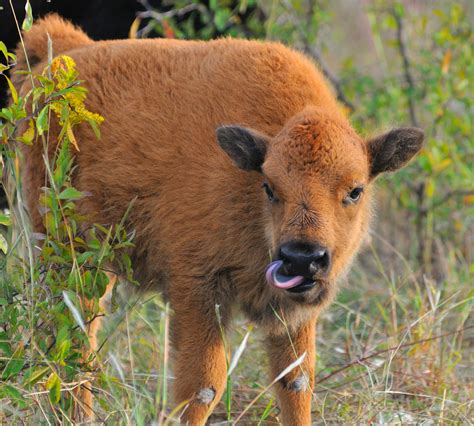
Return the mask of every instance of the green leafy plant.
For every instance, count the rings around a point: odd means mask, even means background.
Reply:
[[[86,124],[90,125],[98,137],[102,116],[87,110],[84,105],[87,93],[78,77],[73,59],[67,56],[60,56],[53,59],[40,75],[29,72],[24,76],[31,80],[32,88],[21,97],[7,76],[13,102],[0,111],[0,125],[2,164],[13,182],[5,187],[13,188],[8,197],[11,202],[11,215],[2,215],[2,225],[9,227],[2,237],[3,256],[1,260],[0,313],[0,345],[1,397],[9,397],[13,403],[11,410],[26,408],[28,399],[46,389],[51,405],[51,416],[70,417],[74,407],[74,392],[84,381],[84,375],[94,367],[93,356],[84,358],[84,349],[89,346],[87,327],[102,313],[99,302],[109,283],[108,268],[114,265],[113,273],[124,273],[133,282],[127,250],[132,244],[122,222],[107,229],[99,224],[92,225],[77,211],[77,203],[87,195],[73,187],[72,177],[74,151],[80,149],[74,135],[74,127]],[[21,154],[18,144],[42,144],[45,148],[45,166],[48,184],[43,188],[39,202],[43,215],[44,234],[32,234],[23,210],[21,190]],[[50,140],[48,130],[53,119],[58,121],[61,130],[56,140]],[[6,63],[2,65],[2,71],[7,70],[15,57],[0,45]],[[52,158],[48,158],[48,143],[56,147]]]
[[[474,150],[472,143],[472,113],[474,102],[472,95],[467,88],[472,84],[473,66],[472,28],[468,21],[468,13],[457,3],[443,9],[432,9],[432,16],[416,19],[407,15],[399,2],[390,7],[375,7],[374,32],[386,31],[393,34],[391,49],[400,57],[395,71],[379,81],[363,75],[351,66],[344,71],[344,88],[355,96],[358,108],[354,115],[356,126],[374,128],[389,125],[391,120],[423,127],[427,136],[426,146],[415,165],[394,176],[390,181],[389,188],[396,196],[400,207],[409,211],[415,227],[416,244],[412,253],[417,259],[424,273],[439,275],[440,271],[435,267],[443,253],[442,246],[453,244],[458,247],[459,256],[467,255],[467,242],[464,237],[472,224],[473,188],[474,174],[471,166]],[[411,41],[408,49],[406,40],[409,36]]]

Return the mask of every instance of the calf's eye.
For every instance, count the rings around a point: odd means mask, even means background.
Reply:
[[[277,200],[277,199],[269,185],[266,182],[262,184],[262,186],[264,189],[267,195],[270,202],[276,202]]]
[[[345,204],[356,203],[361,198],[363,191],[363,187],[356,187],[350,191],[344,201]]]

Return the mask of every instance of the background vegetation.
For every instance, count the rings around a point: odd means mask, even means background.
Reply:
[[[318,62],[357,129],[366,134],[401,124],[421,126],[427,134],[427,145],[416,161],[403,171],[380,182],[378,215],[369,240],[334,304],[319,321],[317,375],[313,406],[315,423],[411,423],[472,424],[474,340],[472,314],[474,297],[473,230],[473,86],[474,66],[472,22],[473,8],[469,1],[298,1],[248,1],[211,1],[204,4],[176,1],[169,12],[161,13],[150,8],[132,24],[130,34],[138,38],[154,32],[166,37],[207,38],[216,32],[279,40],[304,51]],[[85,121],[99,132],[101,117],[83,109],[86,92],[69,59],[63,57],[34,79],[37,87],[28,95],[34,109],[25,109],[26,101],[11,90],[12,105],[0,112],[3,176],[8,176],[10,209],[0,216],[2,226],[0,270],[0,412],[6,422],[49,423],[74,421],[81,409],[76,393],[80,385],[90,386],[96,395],[96,418],[106,423],[148,424],[155,418],[161,423],[172,419],[168,391],[173,379],[168,364],[168,308],[158,296],[127,301],[126,308],[116,308],[107,320],[98,352],[85,360],[78,348],[88,343],[84,331],[91,319],[102,313],[96,299],[105,292],[107,261],[118,260],[124,272],[131,273],[126,249],[134,240],[119,224],[114,229],[86,228],[74,205],[81,194],[73,188],[69,179],[75,147],[74,126]],[[229,363],[238,347],[238,363],[229,378],[228,392],[211,421],[234,421],[246,408],[245,423],[277,424],[279,411],[269,390],[262,393],[269,381],[258,332],[242,318],[235,323],[229,341]],[[55,161],[49,165],[49,180],[41,200],[48,231],[46,235],[30,235],[19,189],[17,150],[13,142],[47,144],[49,115],[57,114],[64,129]],[[1,48],[0,61],[6,68],[15,59]],[[83,305],[76,295],[86,295],[93,303]],[[21,135],[14,134],[20,124],[28,123]],[[35,238],[42,240],[41,250],[34,244]]]

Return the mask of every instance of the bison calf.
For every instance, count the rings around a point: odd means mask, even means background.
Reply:
[[[51,16],[35,24],[25,36],[26,51],[39,62],[35,71],[45,68],[47,55],[47,32],[52,39],[54,54],[65,53],[73,58],[89,92],[87,107],[105,116],[100,142],[85,125],[76,131],[81,150],[76,155],[75,187],[93,194],[81,201],[80,209],[92,219],[107,225],[119,221],[134,199],[127,225],[136,232],[133,258],[136,275],[144,288],[162,292],[173,306],[172,335],[175,351],[175,402],[190,401],[181,419],[191,424],[203,424],[223,393],[226,381],[225,353],[214,306],[219,305],[223,323],[227,324],[236,305],[265,332],[272,373],[274,377],[304,352],[308,353],[301,367],[293,370],[277,384],[277,393],[285,425],[306,425],[310,423],[315,349],[315,323],[320,312],[335,296],[337,279],[347,270],[369,226],[372,185],[378,174],[402,168],[421,148],[424,134],[417,128],[399,128],[366,141],[356,134],[338,105],[326,82],[310,60],[278,43],[225,39],[208,42],[164,40],[136,40],[93,42],[86,35],[58,17]],[[37,204],[45,177],[41,145],[24,148],[23,181],[34,228],[41,229],[42,220]],[[22,91],[29,89],[26,79]],[[19,64],[24,59],[19,49]],[[278,317],[285,320],[287,330]]]

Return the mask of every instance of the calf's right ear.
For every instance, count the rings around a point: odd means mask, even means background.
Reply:
[[[217,140],[219,145],[240,169],[247,171],[257,171],[261,172],[261,168],[265,159],[269,137],[263,134],[251,129],[239,126],[221,126],[216,129]]]
[[[421,129],[407,127],[409,128],[402,128],[394,129],[382,135],[376,137],[368,141],[368,147],[371,169],[371,177],[373,178],[381,173],[394,171],[400,169],[410,161],[419,151],[422,148],[424,140],[424,133]]]

